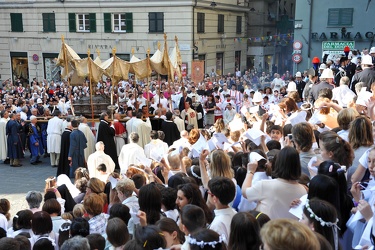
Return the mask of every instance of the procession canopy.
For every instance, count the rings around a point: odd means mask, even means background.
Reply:
[[[103,63],[100,58],[100,52],[96,51],[98,55],[94,61],[90,57],[81,59],[75,51],[68,45],[64,41],[62,36],[62,46],[56,62],[57,66],[62,67],[61,74],[62,78],[70,79],[72,85],[81,85],[86,78],[91,76],[92,81],[97,82],[105,75],[111,78],[116,82],[129,79],[129,73],[134,73],[139,80],[150,76],[153,70],[162,75],[168,75],[168,79],[171,80],[176,74],[181,80],[181,66],[182,62],[177,40],[177,37],[175,37],[176,44],[172,51],[171,55],[168,54],[167,36],[164,33],[164,48],[162,53],[160,50],[160,43],[158,43],[158,48],[152,57],[148,57],[142,60],[133,55],[129,63],[117,57],[114,55]]]
[[[149,61],[150,60],[148,57],[145,59],[141,60],[133,55],[130,61],[130,63],[131,67],[130,72],[135,74],[138,79],[143,79],[148,77],[152,72]]]

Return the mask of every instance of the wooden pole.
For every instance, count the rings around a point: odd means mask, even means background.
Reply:
[[[114,89],[115,79],[115,77],[114,73],[115,75],[116,63],[116,48],[113,48],[112,53],[113,59],[113,63],[111,64],[113,64],[112,68],[113,67],[111,81],[112,79],[112,85],[111,92],[110,96],[111,94],[111,106],[113,106]],[[111,110],[111,117],[113,121],[113,110]]]
[[[70,79],[68,73],[68,61],[66,48],[65,43],[64,35],[61,35],[62,44],[63,46],[63,50],[64,66],[66,73],[68,85],[68,89],[70,90]],[[75,116],[74,111],[73,100],[72,96],[72,92],[70,92],[70,99],[69,97],[71,104],[71,108],[73,116]]]
[[[90,52],[90,50],[89,48],[87,52],[88,56],[88,68],[89,76],[90,92],[90,97],[91,111],[92,119],[94,119],[94,112],[92,96],[93,95],[92,91],[93,93],[92,84],[92,73]]]
[[[150,76],[148,73],[147,80],[147,86],[146,90],[147,92],[147,101],[146,99],[147,112],[146,117],[150,116],[149,115],[149,100],[150,84]],[[147,51],[148,65],[149,69],[151,68],[150,61],[150,48],[148,48]]]

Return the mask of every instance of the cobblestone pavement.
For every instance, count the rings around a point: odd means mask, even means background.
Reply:
[[[29,161],[30,159],[30,154],[26,152],[25,158],[21,160],[22,167],[10,167],[10,165],[0,163],[0,198],[5,198],[9,200],[11,204],[11,210],[10,212],[12,217],[20,210],[28,208],[25,198],[26,193],[31,190],[39,191],[43,193],[45,185],[45,179],[50,176],[56,176],[57,169],[51,167],[50,162],[50,158],[46,158],[40,157],[42,162],[37,165],[31,165]]]

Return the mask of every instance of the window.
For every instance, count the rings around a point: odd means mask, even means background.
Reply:
[[[218,16],[218,33],[224,33],[224,15],[220,14]]]
[[[129,62],[131,58],[130,54],[128,54],[116,53],[116,57],[117,57],[125,61]],[[111,56],[109,57],[113,57],[113,54],[112,53],[108,54]]]
[[[241,65],[241,51],[235,51],[235,68],[238,68],[240,71]]]
[[[149,32],[162,33],[164,32],[164,13],[162,12],[150,12],[149,15]]]
[[[340,26],[338,27],[345,26],[352,26],[353,22],[353,8],[330,8],[332,9],[328,9],[328,26]]]
[[[69,31],[72,32],[96,32],[96,14],[94,13],[81,14],[69,13]]]
[[[204,33],[205,31],[205,13],[197,13],[197,33]]]
[[[112,13],[114,14],[108,13],[104,13],[104,32],[106,33],[117,32],[121,32],[132,33],[133,31],[133,14],[131,13]]]
[[[55,23],[55,13],[42,13],[43,23],[43,32],[56,32]]]
[[[242,16],[237,16],[236,25],[236,34],[241,34],[242,32]]]
[[[11,31],[14,32],[23,32],[23,26],[22,13],[10,13],[11,21]]]

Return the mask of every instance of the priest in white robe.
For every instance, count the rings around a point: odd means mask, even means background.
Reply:
[[[47,132],[47,151],[50,155],[50,160],[52,168],[53,167],[57,167],[59,162],[61,147],[61,136],[64,131],[63,122],[62,118],[60,120],[61,114],[60,110],[55,110],[53,116],[54,114],[54,117],[48,121]]]
[[[86,162],[88,161],[88,157],[93,153],[95,152],[95,144],[96,140],[94,135],[91,129],[88,125],[87,122],[87,118],[83,117],[81,118],[81,122],[78,128],[81,132],[82,131],[86,138],[87,142],[87,146],[84,150],[84,157]]]
[[[138,145],[139,137],[138,133],[134,132],[129,135],[129,144],[124,145],[121,151],[118,159],[121,171],[121,173],[126,173],[127,170],[130,164],[139,164],[139,162],[137,159],[138,156],[138,159],[146,158],[143,148]]]
[[[129,136],[132,132],[136,132],[138,131],[134,131],[132,130],[133,126],[132,125],[136,119],[135,114],[133,116],[133,112],[129,112],[128,117],[130,117],[130,118],[126,123],[126,130]]]
[[[6,129],[6,125],[8,121],[8,117],[9,115],[8,111],[4,110],[3,109],[0,113],[1,118],[0,121],[0,146],[1,144],[0,153],[0,160],[5,161],[7,157],[7,140]]]
[[[156,151],[158,152],[158,155],[163,155],[168,153],[168,145],[158,138],[158,132],[154,130],[152,130],[150,135],[151,141],[151,142],[145,145],[144,150],[145,154],[147,158],[151,158],[151,152]]]
[[[105,164],[106,166],[106,174],[110,174],[114,171],[115,167],[115,163],[114,162],[110,156],[104,153],[104,149],[105,145],[102,141],[100,141],[95,144],[96,150],[96,152],[91,154],[88,158],[87,165],[89,173],[90,178],[91,178],[95,177],[100,179],[104,176],[97,169],[97,167],[101,164]]]
[[[144,121],[140,118],[142,118],[142,113],[140,112],[138,112],[136,117],[137,117],[132,124],[132,131],[137,133],[139,135],[139,139],[137,143],[143,149],[145,145],[149,143],[151,139],[150,138],[150,134],[152,127],[149,118],[146,119],[146,121]]]

